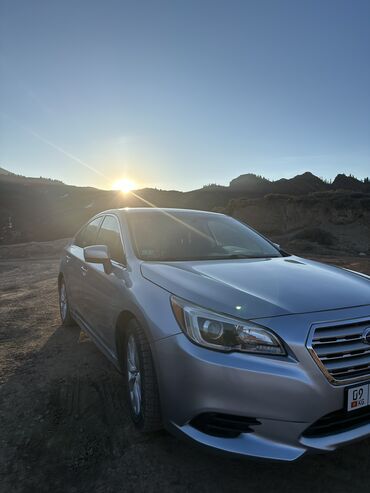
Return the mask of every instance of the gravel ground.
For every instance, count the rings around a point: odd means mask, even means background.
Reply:
[[[130,423],[127,407],[124,403],[121,376],[95,347],[88,337],[75,328],[61,328],[58,315],[56,284],[58,261],[51,259],[1,259],[0,265],[0,493],[25,492],[148,492],[183,491],[212,492],[230,491],[257,492],[271,491],[278,492],[328,492],[369,491],[370,441],[366,440],[328,455],[311,456],[290,464],[234,459],[209,454],[189,443],[181,441],[164,432],[144,436],[136,431]],[[370,273],[369,259],[338,259],[327,260]]]

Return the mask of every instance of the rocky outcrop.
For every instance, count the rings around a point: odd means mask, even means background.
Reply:
[[[225,211],[229,214],[249,224],[267,235],[277,238],[282,238],[288,242],[297,237],[297,233],[309,229],[316,228],[326,232],[334,238],[338,239],[339,244],[334,246],[347,251],[360,252],[370,252],[370,194],[338,192],[321,192],[297,197],[293,196],[272,194],[256,199],[239,199],[231,201]],[[318,235],[318,244],[320,239],[324,235]]]

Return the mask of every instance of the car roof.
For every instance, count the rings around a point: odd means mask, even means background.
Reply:
[[[223,214],[209,211],[199,210],[180,208],[170,208],[138,207],[134,208],[126,208],[112,209],[101,212],[100,214],[114,213],[117,214],[135,214],[139,213],[148,214],[162,212],[169,214],[173,213],[174,214],[179,214],[177,213],[193,215],[200,214],[221,215]]]

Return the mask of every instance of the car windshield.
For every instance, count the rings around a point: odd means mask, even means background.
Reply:
[[[128,213],[128,220],[135,251],[138,258],[149,261],[172,261],[205,260],[278,257],[282,256],[279,250],[258,234],[240,222],[228,216],[204,213],[176,212],[165,210],[149,210],[148,212],[142,211],[132,211]]]

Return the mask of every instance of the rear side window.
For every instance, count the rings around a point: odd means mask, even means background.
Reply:
[[[120,234],[120,229],[118,221],[115,217],[111,216],[106,216],[100,229],[96,243],[100,245],[106,245],[111,259],[116,261],[120,263],[124,263],[124,256],[123,247]]]
[[[92,245],[96,244],[97,235],[102,219],[100,216],[99,218],[95,219],[82,229],[76,237],[74,244],[82,248]]]

